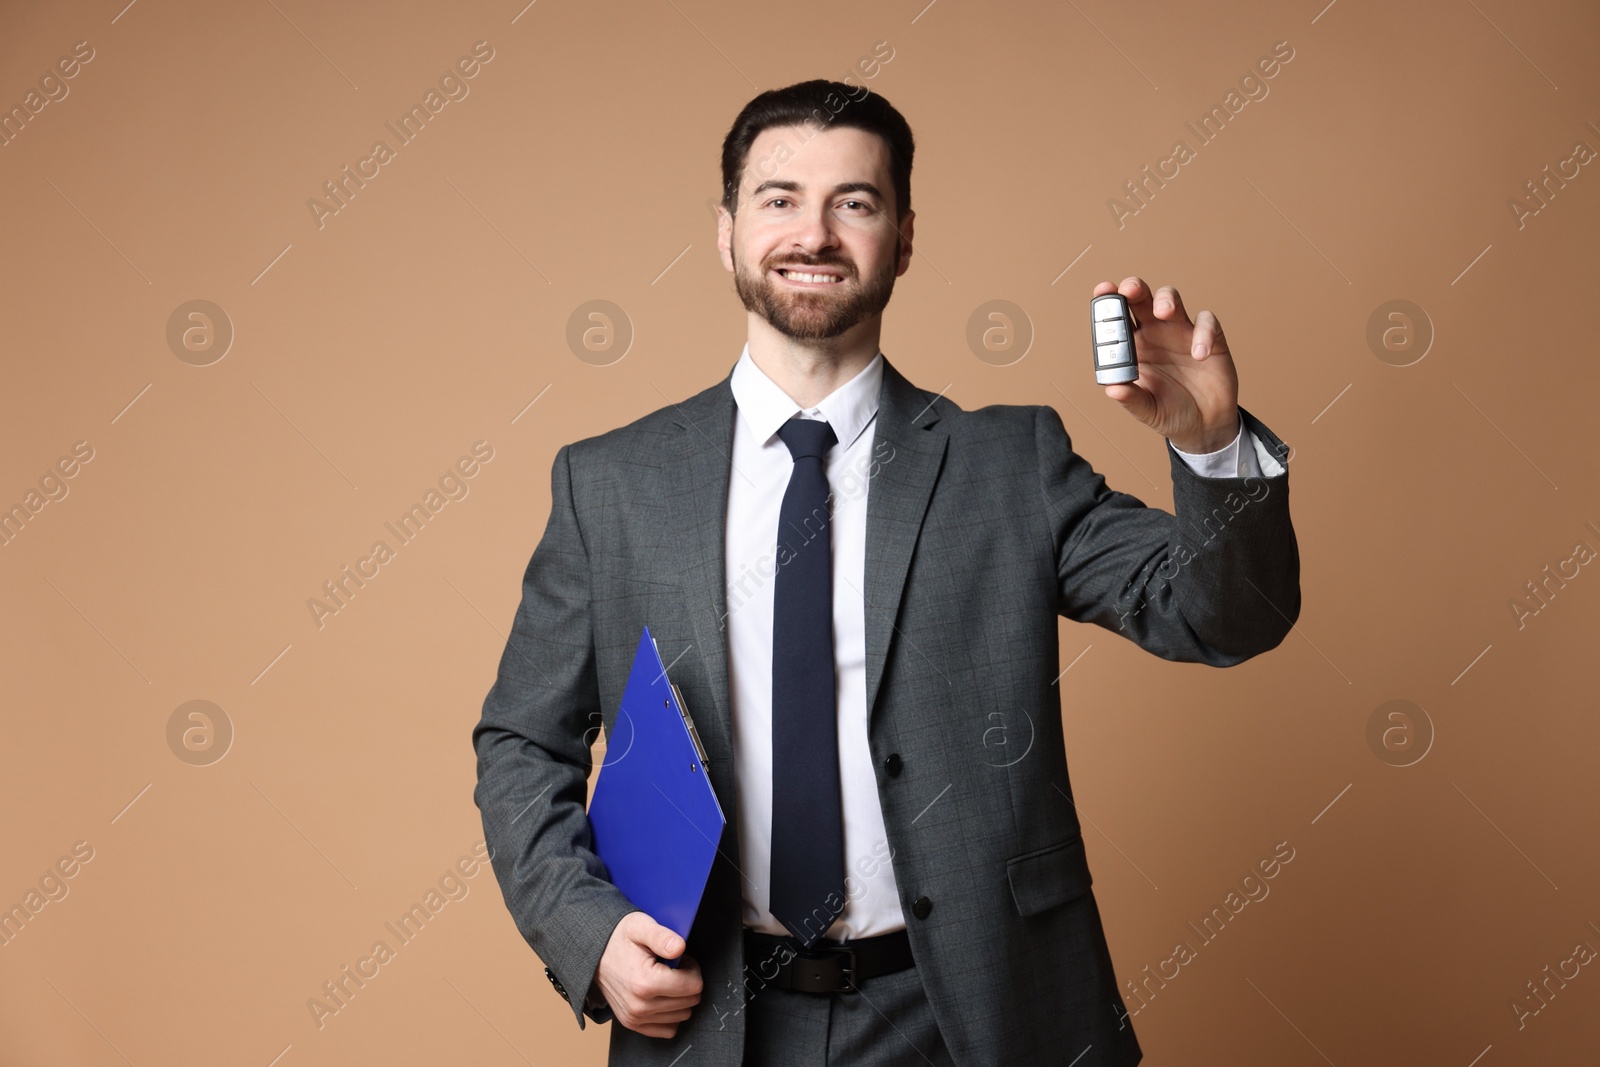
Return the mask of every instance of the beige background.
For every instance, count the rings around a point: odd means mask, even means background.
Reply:
[[[1512,1003],[1583,944],[1600,947],[1594,696],[1600,569],[1585,566],[1519,629],[1509,602],[1583,543],[1600,551],[1600,492],[1591,422],[1600,166],[1586,165],[1521,227],[1506,202],[1584,143],[1600,149],[1600,18],[1592,4],[1290,2],[1229,5],[838,3],[752,7],[727,2],[327,5],[288,0],[232,5],[117,1],[6,7],[0,32],[0,104],[17,105],[79,40],[95,55],[0,151],[4,252],[0,506],[18,505],[80,440],[94,454],[0,550],[4,731],[0,905],[20,904],[77,841],[93,855],[0,951],[0,1060],[7,1064],[603,1063],[607,1028],[579,1032],[516,931],[485,866],[320,1029],[306,1003],[371,945],[481,841],[470,738],[546,514],[553,452],[716,382],[739,354],[745,320],[713,247],[719,139],[755,92],[815,76],[843,78],[885,41],[867,83],[905,112],[920,143],[913,183],[919,254],[886,313],[883,350],[914,381],[962,404],[1054,403],[1081,450],[1114,486],[1170,508],[1163,445],[1092,385],[1084,315],[1093,283],[1138,274],[1218,313],[1236,350],[1244,404],[1291,444],[1305,606],[1296,632],[1275,652],[1227,672],[1161,662],[1108,631],[1062,623],[1068,752],[1118,976],[1139,980],[1280,841],[1296,858],[1134,1017],[1149,1065],[1558,1065],[1594,1057],[1600,974],[1587,965],[1519,1028]],[[494,54],[453,101],[320,230],[306,205],[481,40]],[[495,458],[320,629],[306,605],[479,440]],[[1421,362],[1394,367],[1366,342],[1368,318],[1397,298],[1422,306],[1436,335]],[[223,359],[196,367],[168,347],[168,318],[196,298],[219,305],[236,333]],[[636,334],[626,355],[578,358],[565,341],[569,316],[594,298],[617,303]],[[1208,146],[1185,131],[1281,40],[1295,55]],[[1106,201],[1183,137],[1197,157],[1119,230]],[[969,317],[996,298],[1023,308],[1032,342],[980,358],[966,343]],[[170,744],[169,722],[192,699],[215,703],[212,737]],[[1422,708],[1374,747],[1368,720],[1392,699]]]

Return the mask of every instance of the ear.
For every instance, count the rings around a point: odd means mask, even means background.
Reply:
[[[717,244],[721,261],[725,269],[730,273],[734,271],[734,266],[731,251],[732,234],[734,218],[727,208],[719,205],[717,209],[717,217],[718,235]]]
[[[915,211],[908,211],[899,225],[899,243],[896,276],[902,276],[909,268],[914,251],[913,244],[913,235]]]

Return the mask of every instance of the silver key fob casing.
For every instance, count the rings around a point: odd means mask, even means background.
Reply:
[[[1092,298],[1091,304],[1091,334],[1096,383],[1102,385],[1134,382],[1139,377],[1133,329],[1134,323],[1126,298],[1118,292]]]

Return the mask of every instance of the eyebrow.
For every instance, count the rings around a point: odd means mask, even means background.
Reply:
[[[875,183],[864,181],[842,182],[834,186],[830,195],[838,195],[844,193],[864,193],[869,194],[881,202],[885,199]],[[799,182],[783,179],[772,179],[761,183],[752,191],[751,198],[753,200],[764,192],[773,189],[798,193],[803,189]]]

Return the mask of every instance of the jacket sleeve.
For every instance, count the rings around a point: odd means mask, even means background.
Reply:
[[[1117,632],[1165,659],[1229,666],[1277,646],[1289,632],[1300,611],[1299,555],[1289,513],[1287,446],[1241,407],[1243,422],[1283,467],[1275,477],[1202,478],[1168,445],[1176,514],[1149,507],[1131,495],[1115,491],[1073,449],[1058,413],[1050,406],[1036,408],[1036,436],[1046,520],[1053,535],[1058,584],[1058,611],[1062,616]]]
[[[584,1027],[585,1000],[605,946],[617,922],[635,907],[607,879],[604,865],[594,852],[585,806],[591,763],[589,747],[602,729],[591,621],[589,562],[574,506],[569,447],[562,446],[553,463],[550,519],[524,573],[521,601],[491,689],[471,737],[477,758],[476,803],[480,810],[493,868],[516,926],[533,951],[547,964],[547,976],[572,1007],[580,1029]],[[609,1011],[590,1016],[605,1022]]]

